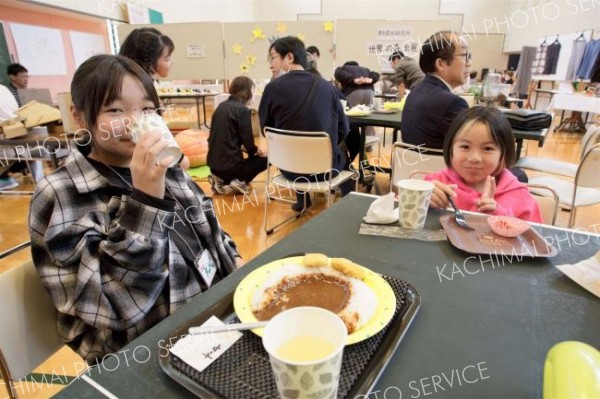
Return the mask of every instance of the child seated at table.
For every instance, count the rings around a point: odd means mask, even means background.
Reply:
[[[157,131],[146,131],[135,145],[129,138],[131,123],[146,113],[160,113],[159,100],[150,76],[134,62],[122,56],[98,55],[88,59],[76,70],[71,86],[74,118],[90,137],[87,145],[73,145],[64,166],[41,180],[31,201],[29,221],[33,262],[58,311],[58,330],[64,341],[90,363],[118,350],[236,269],[241,262],[235,243],[221,228],[213,211],[211,201],[178,165],[168,168],[172,155],[158,162],[157,154],[168,145]]]
[[[428,175],[424,179],[434,182],[435,187],[431,197],[430,207],[446,208],[449,204],[448,195],[453,196],[459,209],[497,215],[507,215],[534,222],[542,222],[541,213],[538,203],[530,193],[526,185],[518,181],[508,168],[515,162],[515,139],[509,123],[500,111],[495,108],[475,106],[460,113],[451,126],[444,140],[443,154],[447,169]]]

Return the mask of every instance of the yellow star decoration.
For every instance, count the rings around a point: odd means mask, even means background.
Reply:
[[[243,47],[238,43],[237,43],[232,46],[232,51],[234,55],[241,55],[242,53]]]
[[[305,42],[306,37],[305,36],[303,33],[299,33],[295,36],[299,39],[304,42]]]
[[[248,73],[249,69],[249,66],[247,64],[243,63],[240,66],[240,71],[245,74]]]
[[[333,32],[334,24],[332,21],[327,21],[323,23],[323,28],[325,32]]]
[[[247,56],[246,59],[247,64],[252,65],[254,65],[256,63],[257,57],[252,54],[251,54]]]
[[[260,28],[256,28],[252,30],[253,39],[265,39],[266,37],[262,29]]]
[[[276,31],[282,34],[286,32],[287,31],[287,27],[286,23],[282,22],[278,22],[277,24]]]

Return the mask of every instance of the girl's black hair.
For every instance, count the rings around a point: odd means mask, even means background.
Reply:
[[[512,167],[515,161],[515,138],[510,124],[502,112],[492,107],[476,106],[468,109],[459,114],[451,125],[444,139],[443,154],[446,165],[450,168],[452,161],[452,149],[455,139],[462,131],[464,125],[473,122],[477,122],[482,123],[488,127],[492,139],[499,148],[501,153],[501,160],[506,168]]]
[[[174,51],[174,43],[170,38],[154,28],[139,28],[134,30],[127,36],[120,49],[119,54],[133,60],[141,66],[148,74],[153,75],[155,72],[154,68],[158,60],[166,47],[169,55]]]
[[[71,85],[71,92],[74,108],[82,114],[86,129],[91,130],[95,129],[98,116],[102,107],[111,103],[120,97],[123,79],[126,74],[130,74],[141,83],[149,99],[153,102],[158,114],[161,114],[159,99],[151,77],[135,62],[122,56],[106,55],[97,55],[91,57],[79,66],[74,75]]]

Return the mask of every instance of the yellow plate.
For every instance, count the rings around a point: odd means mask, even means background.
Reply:
[[[345,112],[347,116],[366,116],[370,115],[371,112],[369,111],[354,111],[350,110]]]
[[[383,329],[393,317],[396,306],[396,297],[391,287],[381,276],[366,268],[359,266],[364,269],[367,275],[363,281],[375,294],[377,298],[377,307],[371,319],[359,329],[347,337],[347,344],[353,344],[364,340],[374,335]],[[287,264],[302,264],[302,256],[279,259],[256,269],[243,279],[237,287],[234,296],[234,309],[241,322],[253,322],[257,321],[251,310],[252,297],[255,291],[261,287],[270,274]],[[251,330],[259,336],[263,336],[263,329],[256,329]]]

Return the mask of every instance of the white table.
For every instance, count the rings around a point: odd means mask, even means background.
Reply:
[[[600,97],[591,96],[580,94],[570,94],[558,93],[553,96],[549,106],[550,110],[557,109],[574,111],[574,114],[569,118],[561,118],[561,124],[556,130],[560,130],[567,125],[571,125],[571,130],[578,130],[585,131],[585,123],[582,118],[580,113],[585,112],[595,114],[600,114]]]

